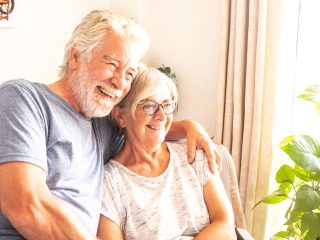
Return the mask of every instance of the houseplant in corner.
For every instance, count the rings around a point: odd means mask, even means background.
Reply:
[[[177,86],[176,75],[176,74],[172,72],[171,68],[169,66],[165,66],[163,63],[159,68],[158,66],[158,70],[159,70],[163,73],[165,74],[172,79],[175,83]]]
[[[261,203],[272,204],[276,204],[283,201],[289,201],[290,204],[285,214],[286,222],[283,224],[286,229],[277,233],[270,239],[274,240],[279,239],[320,240],[320,142],[315,138],[309,135],[290,135],[282,140],[279,147],[283,150],[293,163],[293,167],[286,164],[282,165],[278,170],[276,174],[276,180],[279,185],[278,189],[257,203],[254,207]],[[299,97],[300,98],[314,103],[320,114],[320,85],[312,85],[305,90]],[[320,121],[319,119],[319,125],[314,127],[319,129]]]

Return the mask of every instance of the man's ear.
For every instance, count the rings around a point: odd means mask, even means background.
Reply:
[[[125,126],[125,121],[123,117],[123,110],[119,108],[121,107],[115,106],[114,106],[111,113],[113,118],[117,123],[120,128],[124,128]]]
[[[77,51],[73,46],[70,50],[69,59],[69,69],[74,69],[78,67],[79,63],[79,55]]]

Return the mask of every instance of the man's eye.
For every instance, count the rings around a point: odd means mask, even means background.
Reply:
[[[115,70],[117,67],[118,66],[114,63],[107,63],[107,65],[108,65],[110,69]]]
[[[116,70],[118,66],[117,65],[116,63],[102,60],[102,62],[109,70],[114,71]]]
[[[126,75],[126,79],[130,81],[132,81],[134,79],[135,75],[133,73],[129,72],[127,72]]]

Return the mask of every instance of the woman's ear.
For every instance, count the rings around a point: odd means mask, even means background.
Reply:
[[[121,107],[115,106],[114,106],[111,113],[113,118],[114,118],[120,128],[124,128],[125,126],[125,121],[123,117],[123,110],[119,108]]]

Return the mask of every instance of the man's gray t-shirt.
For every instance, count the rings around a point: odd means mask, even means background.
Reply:
[[[47,174],[46,183],[51,193],[61,199],[67,202],[70,207],[92,234],[96,233],[100,210],[102,187],[103,159],[109,159],[112,153],[111,149],[117,147],[121,138],[116,132],[114,126],[109,118],[88,119],[77,112],[61,98],[48,89],[46,85],[20,80],[12,80],[0,85],[0,163],[15,161],[27,162],[42,168]],[[22,239],[3,215],[0,210],[0,239]]]

